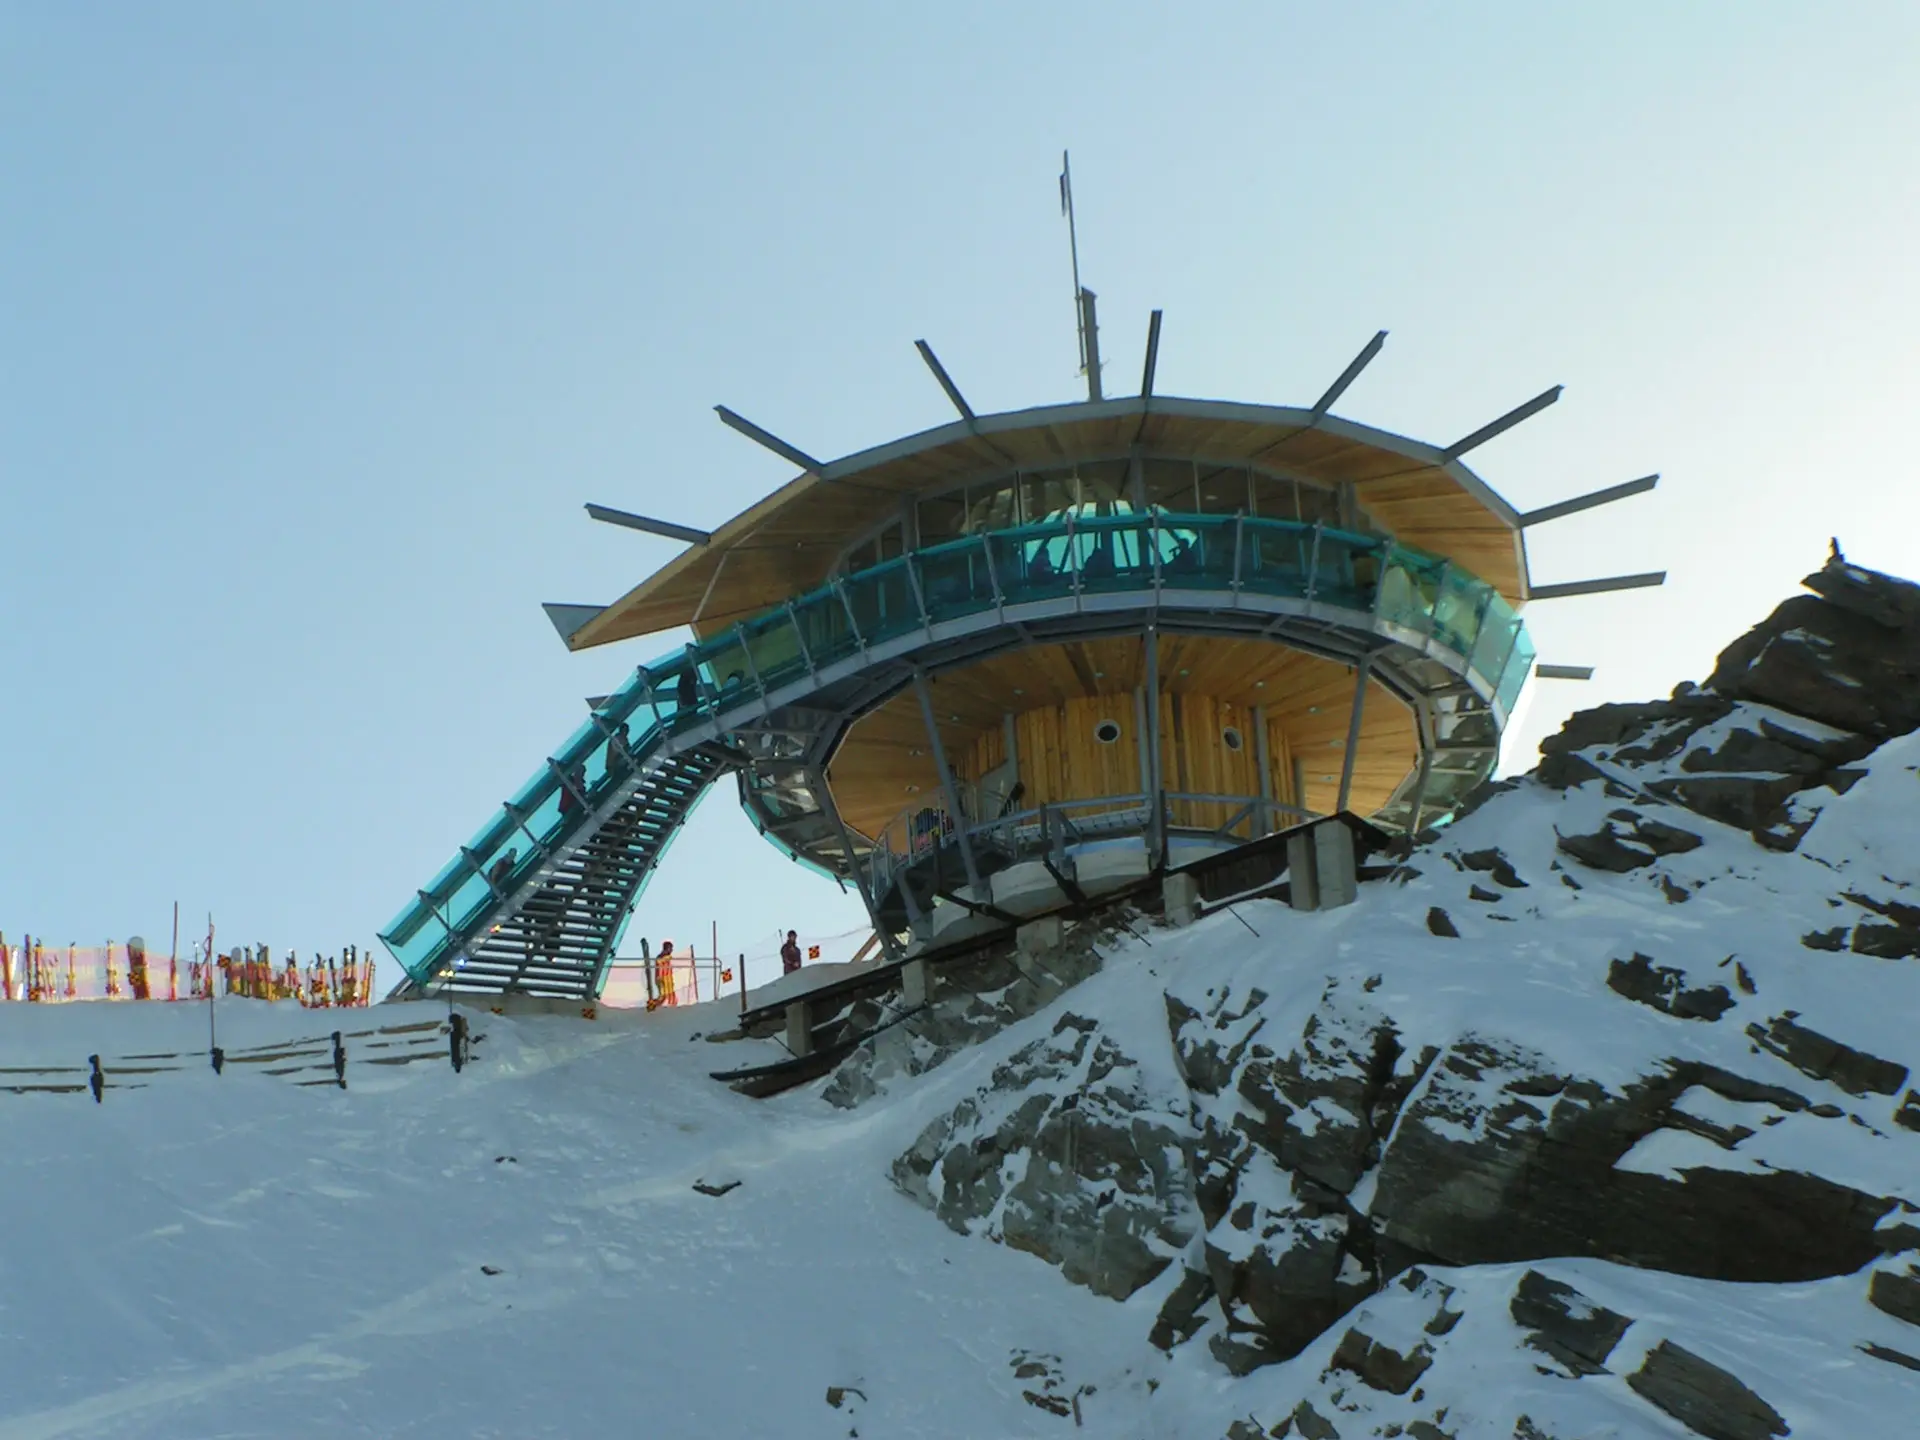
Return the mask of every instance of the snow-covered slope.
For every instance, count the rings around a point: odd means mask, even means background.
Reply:
[[[1729,651],[1711,690],[1576,717],[1536,775],[1498,788],[1345,909],[1311,915],[1256,901],[1181,928],[1088,929],[967,993],[959,971],[928,1013],[890,1030],[832,1080],[757,1102],[714,1084],[707,1072],[778,1056],[770,1041],[716,1042],[732,1004],[597,1020],[480,1018],[474,1064],[454,1075],[436,1029],[350,1037],[346,1091],[243,1057],[315,1032],[312,1016],[253,1004],[222,1006],[223,1075],[205,1066],[205,1013],[193,1007],[0,1006],[6,1067],[107,1065],[107,1093],[0,1093],[0,1436],[409,1436],[1310,1437],[1821,1437],[1912,1440],[1920,1400],[1920,738],[1891,679],[1913,653],[1903,590],[1826,574],[1899,654],[1861,657],[1858,629],[1792,601],[1768,636]],[[353,1027],[431,1024],[444,1008],[379,1006]]]

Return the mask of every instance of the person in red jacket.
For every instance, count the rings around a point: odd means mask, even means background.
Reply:
[[[785,942],[781,948],[780,953],[783,966],[783,974],[790,974],[801,968],[802,962],[801,949],[797,942],[797,932],[789,929]]]

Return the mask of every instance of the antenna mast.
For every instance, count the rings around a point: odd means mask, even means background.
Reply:
[[[1095,305],[1096,295],[1081,285],[1077,254],[1077,230],[1072,200],[1069,152],[1063,150],[1063,167],[1059,179],[1062,213],[1068,220],[1081,374],[1086,375],[1090,402],[1102,399]]]

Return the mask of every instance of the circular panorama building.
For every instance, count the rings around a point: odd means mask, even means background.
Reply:
[[[687,549],[610,606],[547,606],[570,649],[585,649],[688,626],[696,641],[639,668],[382,933],[417,993],[454,987],[591,998],[661,855],[703,791],[731,775],[748,816],[773,845],[858,888],[889,952],[897,955],[1072,905],[1323,816],[1348,813],[1389,831],[1417,831],[1442,819],[1494,769],[1503,728],[1536,663],[1521,613],[1529,599],[1659,582],[1657,574],[1534,588],[1522,536],[1526,526],[1651,488],[1653,476],[1523,516],[1477,478],[1460,456],[1556,399],[1556,388],[1444,449],[1334,417],[1328,408],[1379,347],[1378,336],[1316,406],[1299,409],[1152,395],[1152,349],[1142,394],[976,416],[924,344],[921,352],[960,412],[958,421],[825,464],[724,409],[721,419],[801,467],[789,483],[712,532],[589,505],[595,518],[689,541]]]

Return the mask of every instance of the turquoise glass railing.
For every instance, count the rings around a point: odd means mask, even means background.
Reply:
[[[1009,605],[1148,588],[1294,597],[1364,612],[1456,652],[1504,712],[1510,708],[1531,668],[1534,652],[1518,616],[1490,585],[1444,559],[1371,536],[1289,521],[1218,515],[1153,513],[1066,520],[974,535],[902,556],[845,577],[636,671],[385,929],[381,938],[414,980],[426,981],[465,940],[490,923],[500,904],[547,855],[568,843],[600,800],[672,736],[874,645],[947,621]]]

